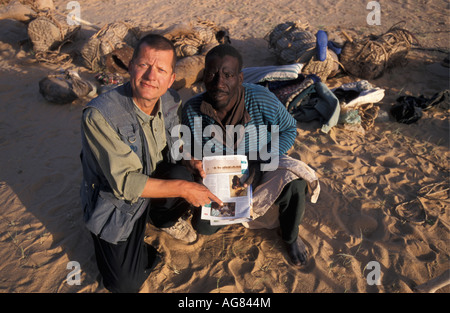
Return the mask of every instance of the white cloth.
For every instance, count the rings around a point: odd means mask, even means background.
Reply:
[[[242,70],[244,77],[244,83],[259,83],[267,81],[278,81],[293,80],[297,79],[304,65],[299,63],[293,63],[295,64],[281,65],[268,66],[256,67],[249,67]]]
[[[347,103],[343,102],[340,103],[343,109],[358,109],[361,105],[369,103],[378,103],[384,98],[385,94],[385,90],[378,87],[375,87],[366,80],[362,80],[360,81],[344,84],[339,87],[332,89],[332,92],[334,92],[338,89],[341,89],[345,91],[353,90],[354,91],[359,92],[359,96],[352,100]]]
[[[249,229],[264,228],[272,229],[279,226],[279,215],[278,208],[274,203],[279,196],[286,185],[292,181],[300,178],[306,181],[308,186],[308,196],[311,203],[316,203],[320,193],[320,184],[317,176],[314,170],[302,161],[290,157],[282,154],[279,159],[279,167],[274,171],[264,172],[259,185],[253,192],[253,221],[242,224]]]

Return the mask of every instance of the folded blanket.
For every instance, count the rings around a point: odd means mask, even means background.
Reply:
[[[274,171],[264,172],[262,177],[261,182],[253,192],[253,216],[254,220],[243,224],[246,227],[251,229],[262,228],[266,228],[271,229],[279,226],[278,215],[279,217],[278,206],[273,204],[279,196],[286,185],[292,181],[300,178],[306,181],[308,186],[308,195],[311,203],[316,203],[320,193],[320,186],[318,178],[314,170],[302,161],[290,157],[282,154],[279,159],[279,167]]]
[[[339,87],[332,89],[332,91],[338,98],[341,106],[343,110],[350,109],[355,109],[359,108],[363,104],[380,102],[385,96],[385,90],[377,87],[375,87],[366,80],[362,80],[345,84],[344,84]]]
[[[268,81],[274,81],[295,80],[301,72],[303,65],[304,64],[296,63],[294,64],[275,66],[249,67],[242,70],[244,75],[244,83],[260,83]]]

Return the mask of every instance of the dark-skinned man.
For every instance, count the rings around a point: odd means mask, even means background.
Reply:
[[[255,223],[269,213],[267,207],[279,208],[275,217],[279,223],[282,238],[286,244],[288,254],[293,264],[300,265],[307,263],[308,252],[305,245],[299,236],[299,226],[304,214],[307,182],[301,178],[295,179],[290,178],[279,191],[265,189],[268,185],[265,178],[276,176],[278,158],[283,158],[294,143],[296,136],[296,122],[277,98],[263,86],[243,83],[242,56],[235,48],[228,44],[218,46],[209,51],[205,60],[204,80],[206,92],[192,98],[182,106],[182,123],[190,128],[191,135],[190,154],[194,156],[184,163],[201,177],[205,177],[201,159],[210,149],[203,149],[207,143],[214,142],[212,154],[218,153],[227,154],[246,154],[249,161],[249,173],[247,180],[242,182],[242,186],[252,184],[255,196],[264,193],[273,197],[273,205],[265,205],[266,209],[254,207],[252,211],[261,217],[255,219]],[[219,230],[222,226],[210,226],[209,221],[201,220],[199,216],[194,216],[194,227],[199,234],[209,235]],[[247,129],[252,128],[253,133],[245,131],[227,133],[226,128],[231,125],[237,128],[241,125]],[[203,133],[207,126],[216,129],[207,135]],[[201,151],[203,155],[198,155],[195,150]],[[271,155],[270,161],[265,151]]]

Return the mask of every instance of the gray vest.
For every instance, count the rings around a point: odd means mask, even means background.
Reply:
[[[139,198],[138,202],[132,203],[116,198],[88,144],[82,131],[82,142],[81,161],[83,169],[83,179],[81,189],[81,197],[84,210],[84,220],[87,227],[90,231],[104,240],[115,244],[127,239],[133,228],[135,221],[144,213],[150,202],[149,198]],[[132,150],[137,154],[143,165],[143,174],[151,176],[147,164],[150,164],[150,156],[145,136],[135,113],[131,87],[128,83],[99,96],[88,103],[86,107],[93,107],[97,109],[111,126],[118,134],[122,141],[129,145]],[[177,93],[170,89],[161,98],[161,104],[165,121],[166,133],[170,138],[170,128],[178,122],[178,111],[181,101]]]

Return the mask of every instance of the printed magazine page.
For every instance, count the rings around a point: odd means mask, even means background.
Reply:
[[[206,175],[203,182],[224,204],[221,208],[215,201],[202,207],[202,219],[210,220],[211,225],[224,225],[251,221],[252,194],[252,190],[251,186],[246,188],[240,187],[239,181],[243,176],[247,174],[248,164],[246,155],[226,155],[224,156],[212,156],[203,158],[203,165]]]

